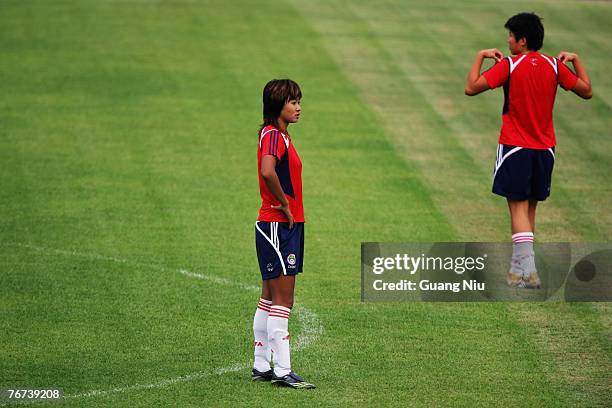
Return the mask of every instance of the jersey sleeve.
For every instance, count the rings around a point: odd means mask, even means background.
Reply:
[[[267,155],[272,155],[276,157],[280,161],[286,150],[286,146],[282,135],[277,131],[271,131],[263,137],[261,146],[262,152],[262,156]]]
[[[482,74],[486,79],[490,89],[496,88],[504,84],[508,78],[509,74],[509,63],[507,58],[504,58],[502,61],[497,63],[489,69]]]
[[[558,62],[558,82],[562,88],[566,91],[571,90],[575,87],[578,78],[564,63]]]

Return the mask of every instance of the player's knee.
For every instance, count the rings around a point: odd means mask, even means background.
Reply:
[[[281,297],[272,301],[274,302],[272,303],[288,308],[292,308],[293,306],[294,300],[293,302],[293,297]]]

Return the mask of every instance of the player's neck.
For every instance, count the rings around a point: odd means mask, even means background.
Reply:
[[[288,125],[282,118],[279,118],[277,122],[278,126],[278,130],[283,133],[286,133]]]

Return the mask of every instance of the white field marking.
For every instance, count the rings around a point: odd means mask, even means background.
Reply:
[[[109,261],[122,264],[155,269],[164,272],[177,272],[186,276],[209,281],[217,284],[240,287],[241,289],[258,291],[261,289],[254,285],[245,284],[227,279],[202,273],[189,271],[184,269],[173,269],[158,265],[138,262],[93,253],[89,253],[41,247],[27,244],[15,243],[9,243],[7,244],[35,250],[37,251],[84,258],[88,259]]]
[[[221,375],[230,372],[242,371],[250,368],[250,364],[243,363],[232,366],[215,369],[208,371],[203,371],[181,376],[161,380],[157,382],[146,384],[137,384],[105,390],[94,390],[78,394],[66,395],[65,398],[84,398],[100,396],[116,393],[121,393],[146,389],[160,388],[179,383],[191,381],[208,377],[215,375]]]
[[[87,253],[49,248],[19,243],[2,243],[2,245],[12,245],[35,250],[37,251],[97,260],[102,260],[129,265],[154,269],[161,271],[179,273],[185,276],[204,280],[223,285],[238,287],[245,290],[257,291],[261,289],[254,285],[245,284],[207,274],[193,272],[183,269],[174,269],[152,264],[141,263],[94,253]],[[250,364],[243,363],[233,365],[161,380],[147,384],[136,384],[104,390],[92,390],[77,394],[65,395],[64,398],[86,398],[153,388],[160,388],[179,383],[191,381],[217,375],[249,369]],[[297,351],[314,343],[323,332],[323,327],[316,313],[301,305],[296,305],[294,308],[298,319],[300,320],[303,331],[296,339],[293,349]]]
[[[316,341],[323,332],[323,327],[316,313],[301,305],[296,305],[294,308],[301,323],[302,329],[302,333],[297,338],[293,346],[294,350],[299,350],[307,347]]]
[[[216,283],[224,285],[236,286],[242,289],[248,290],[255,291],[259,292],[261,288],[257,286],[253,285],[245,284],[239,282],[231,281],[227,279],[195,272],[193,272],[183,269],[178,269],[176,271],[186,276],[199,279],[205,280]]]

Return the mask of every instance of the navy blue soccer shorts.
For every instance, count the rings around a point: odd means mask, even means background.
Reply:
[[[263,280],[275,279],[281,275],[296,275],[302,272],[303,265],[304,243],[304,222],[294,223],[293,229],[288,229],[288,222],[273,222],[257,221],[255,225],[256,247],[258,261]]]
[[[544,201],[550,194],[552,174],[555,160],[555,148],[541,149],[532,149],[500,144],[498,146],[496,162],[494,168],[492,192],[509,199],[518,201],[531,200]]]

